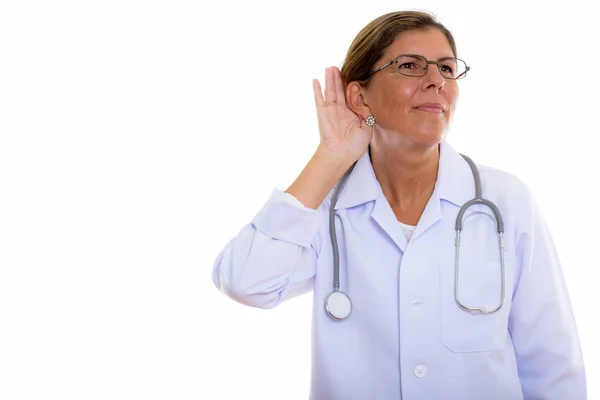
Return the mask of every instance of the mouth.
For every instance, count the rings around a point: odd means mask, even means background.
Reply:
[[[420,111],[436,114],[441,114],[445,112],[444,108],[441,104],[437,103],[424,103],[414,108]]]

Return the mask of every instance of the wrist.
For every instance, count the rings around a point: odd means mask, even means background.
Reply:
[[[335,171],[340,170],[347,170],[356,160],[348,156],[347,152],[332,149],[323,145],[319,145],[313,156],[313,158],[319,161],[319,163],[325,164],[329,167],[326,169]]]

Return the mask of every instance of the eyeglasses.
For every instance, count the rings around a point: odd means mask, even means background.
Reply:
[[[396,64],[396,71],[403,75],[411,77],[422,77],[427,73],[429,64],[435,64],[441,74],[445,79],[456,80],[464,78],[470,69],[463,60],[451,57],[445,57],[435,61],[430,61],[422,56],[414,54],[403,54],[371,73],[370,76],[382,70],[392,64]]]

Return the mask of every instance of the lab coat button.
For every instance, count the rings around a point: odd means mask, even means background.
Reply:
[[[417,365],[414,369],[414,373],[416,377],[421,378],[425,377],[426,373],[427,375],[427,370],[426,366],[422,365]]]

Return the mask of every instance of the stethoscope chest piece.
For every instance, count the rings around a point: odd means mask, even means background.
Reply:
[[[325,306],[327,313],[332,317],[337,320],[342,320],[346,318],[350,315],[352,306],[350,299],[346,294],[338,290],[335,290],[329,294],[326,299]]]
[[[479,171],[476,165],[469,157],[462,155],[471,168],[474,180],[475,192],[475,197],[463,205],[460,209],[456,219],[455,226],[456,235],[455,242],[455,299],[458,305],[464,310],[473,313],[492,313],[497,311],[503,306],[505,295],[504,235],[504,225],[500,211],[496,205],[489,200],[483,198]],[[461,303],[459,299],[459,289],[458,285],[460,236],[463,229],[463,215],[470,206],[475,204],[480,204],[489,207],[494,214],[496,221],[499,240],[501,271],[501,283],[502,287],[498,306],[492,309],[468,306]],[[335,227],[335,207],[340,191],[356,164],[356,161],[344,175],[341,179],[332,197],[329,216],[329,224],[333,256],[333,291],[326,297],[325,306],[328,315],[337,320],[344,320],[350,315],[352,306],[350,299],[347,295],[339,290],[339,252]]]

